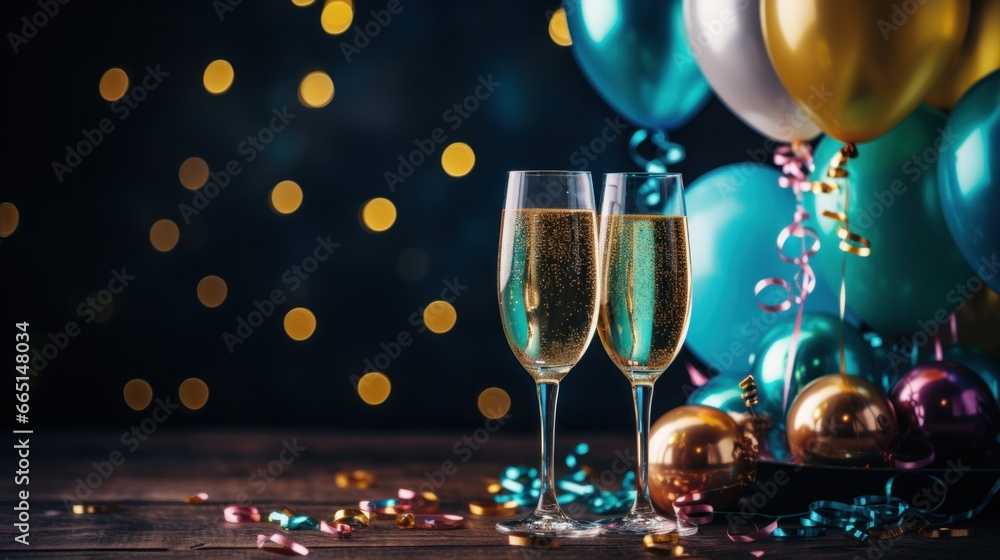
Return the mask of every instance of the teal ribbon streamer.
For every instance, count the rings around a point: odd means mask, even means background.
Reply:
[[[590,446],[585,443],[579,443],[566,458],[565,464],[572,471],[556,479],[556,486],[559,491],[557,498],[559,504],[580,503],[596,514],[612,514],[627,512],[635,498],[635,473],[631,471],[624,473],[622,480],[622,490],[612,491],[600,488],[591,481],[591,475],[583,465],[580,459],[589,452]],[[502,471],[500,478],[500,486],[506,491],[494,495],[494,500],[498,503],[514,501],[523,506],[529,506],[538,501],[541,483],[538,468],[524,466],[509,466]]]

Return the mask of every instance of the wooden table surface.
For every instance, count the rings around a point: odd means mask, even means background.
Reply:
[[[561,540],[559,549],[528,549],[510,546],[492,527],[500,518],[478,518],[468,514],[467,501],[487,498],[484,479],[497,476],[505,464],[535,464],[538,440],[530,437],[486,432],[444,435],[333,434],[289,429],[281,432],[220,432],[190,431],[156,432],[143,441],[113,433],[36,434],[30,435],[30,485],[15,487],[13,476],[4,476],[0,553],[6,558],[28,557],[69,559],[136,558],[147,560],[190,558],[270,558],[276,553],[256,548],[256,534],[282,532],[271,524],[230,524],[223,521],[222,509],[244,493],[264,513],[286,506],[319,519],[364,499],[392,497],[398,487],[418,487],[430,478],[443,482],[437,490],[442,500],[442,512],[466,515],[466,528],[452,531],[402,531],[389,521],[356,532],[352,541],[337,541],[318,531],[294,531],[287,534],[310,549],[310,557],[353,558],[466,558],[487,555],[491,558],[650,558],[637,537],[605,536],[587,539]],[[711,558],[753,558],[752,551],[764,551],[764,558],[994,558],[1000,545],[997,517],[990,514],[962,524],[976,530],[970,539],[928,540],[909,534],[891,542],[885,551],[854,542],[837,529],[817,538],[737,544],[727,540],[723,521],[706,525],[684,543],[692,556]],[[615,454],[635,449],[628,434],[584,438],[594,447],[586,462],[599,472],[614,465]],[[366,490],[337,488],[332,479],[336,470],[367,468],[376,474],[377,487]],[[14,513],[16,491],[26,488],[30,491],[29,547],[15,542]],[[77,515],[67,512],[64,499],[76,500],[122,503],[122,509],[110,514]],[[207,491],[210,501],[199,505],[184,504],[183,497]],[[561,435],[559,457],[580,438]],[[455,464],[451,476],[435,476],[436,471],[452,471],[446,462]]]

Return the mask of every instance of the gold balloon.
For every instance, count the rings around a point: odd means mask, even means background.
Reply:
[[[972,2],[968,29],[963,46],[955,64],[939,81],[926,101],[931,105],[944,110],[950,110],[964,94],[969,89],[982,78],[1000,67],[1000,0],[976,0]]]
[[[755,474],[756,448],[753,441],[746,437],[735,421],[724,412],[716,408],[699,405],[686,405],[674,409],[661,417],[651,428],[649,438],[649,491],[654,505],[665,513],[673,516],[672,502],[681,495],[699,491],[718,490],[705,496],[715,508],[726,508],[738,500],[744,485],[752,481]]]
[[[789,448],[797,463],[843,466],[883,466],[892,446],[896,444],[898,433],[896,414],[888,399],[872,384],[865,380],[851,375],[831,374],[816,379],[801,390],[789,408],[786,422]]]
[[[840,141],[858,143],[876,139],[900,122],[924,100],[953,62],[964,41],[969,15],[969,0],[922,1],[913,0],[761,0],[761,19],[765,45],[776,72],[789,93],[823,131]]]
[[[989,352],[1000,354],[1000,296],[987,287],[985,287],[973,295],[956,313],[958,343],[965,345],[974,346]]]

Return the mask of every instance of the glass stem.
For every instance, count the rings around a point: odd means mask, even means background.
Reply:
[[[636,497],[630,513],[656,514],[651,504],[648,483],[648,434],[650,426],[651,403],[653,390],[653,384],[641,384],[633,383],[632,388],[635,402],[637,433],[637,446]]]
[[[555,492],[554,461],[556,407],[559,387],[559,382],[538,382],[537,386],[542,430],[541,437],[541,457],[540,474],[541,484],[538,503],[534,514],[550,514],[562,515]]]

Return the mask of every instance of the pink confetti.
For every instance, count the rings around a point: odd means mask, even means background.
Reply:
[[[252,506],[241,506],[236,505],[225,508],[224,515],[226,521],[232,523],[246,523],[259,522],[261,518],[258,509]]]
[[[202,492],[185,498],[185,502],[189,504],[199,504],[209,500],[209,496],[206,492]]]
[[[757,558],[759,558],[765,554],[765,551],[761,550],[755,550],[750,552],[750,554]]]
[[[280,534],[271,534],[270,538],[264,534],[259,534],[257,538],[257,544],[258,548],[263,548],[268,541],[273,542],[299,556],[304,556],[309,554],[309,550],[304,546],[295,542]]]
[[[708,382],[709,378],[700,371],[697,367],[690,363],[686,363],[686,367],[688,372],[691,383],[696,387],[700,387],[704,385]]]

